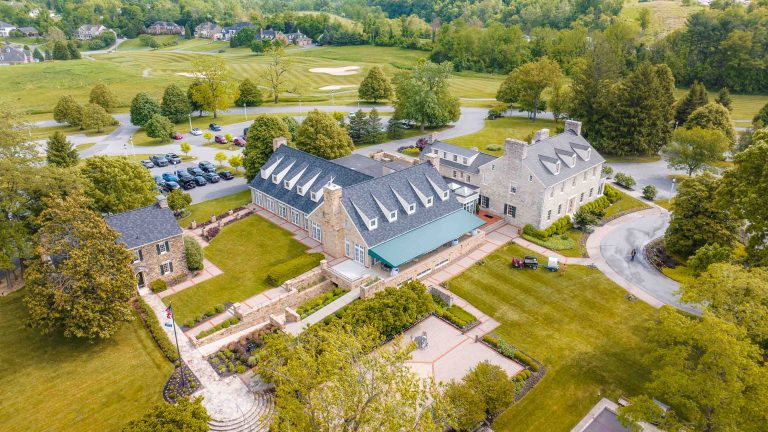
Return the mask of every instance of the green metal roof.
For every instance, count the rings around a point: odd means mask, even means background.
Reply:
[[[485,224],[485,222],[474,215],[464,210],[457,211],[378,245],[368,250],[369,255],[392,267],[397,267],[431,251]]]

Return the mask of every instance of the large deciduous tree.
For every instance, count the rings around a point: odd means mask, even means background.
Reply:
[[[243,162],[246,172],[246,177],[249,182],[256,176],[262,166],[273,153],[273,138],[284,137],[290,142],[291,138],[287,125],[281,118],[274,115],[262,114],[257,116],[249,127],[246,139],[246,146],[243,151]]]
[[[391,84],[384,73],[382,68],[378,66],[373,66],[361,83],[358,90],[358,96],[361,100],[377,102],[380,100],[385,100],[390,98],[393,92]]]
[[[546,89],[553,89],[560,86],[563,76],[562,71],[558,63],[547,58],[542,58],[533,62],[526,63],[512,71],[502,83],[497,92],[496,99],[509,104],[518,103],[522,109],[528,112],[530,119],[535,120],[538,112],[545,110],[547,105],[541,96]]]
[[[130,110],[130,117],[132,125],[143,126],[155,115],[161,113],[161,107],[148,93],[140,92],[132,99]]]
[[[346,130],[338,124],[336,120],[327,113],[323,113],[317,110],[313,110],[307,116],[300,126],[297,132],[296,143],[296,147],[301,150],[326,159],[334,159],[351,154],[354,147],[352,140]]]
[[[753,121],[753,125],[755,129],[759,129],[768,127],[768,103],[766,103],[755,116],[752,121]]]
[[[57,131],[49,137],[46,146],[46,160],[51,165],[63,168],[67,168],[77,164],[79,157],[77,150],[73,147],[72,143],[68,141],[66,136],[61,131]]]
[[[721,208],[716,204],[715,199],[719,184],[718,178],[708,173],[688,179],[681,182],[678,193],[672,204],[672,213],[670,223],[665,234],[666,248],[671,252],[686,258],[695,253],[697,249],[707,244],[732,245],[736,226],[729,211]]]
[[[95,104],[101,106],[105,110],[109,112],[110,111],[118,106],[119,102],[115,94],[103,83],[97,83],[91,90],[89,98],[89,103]]]
[[[97,132],[102,132],[105,127],[112,124],[115,120],[102,106],[93,103],[89,103],[83,108],[82,117],[81,128],[87,130],[94,130]]]
[[[219,110],[227,108],[231,106],[238,96],[238,90],[231,74],[227,68],[226,63],[222,58],[214,56],[198,56],[192,62],[192,70],[196,77],[202,84],[194,87],[192,91],[192,98],[204,109],[213,113],[215,119]]]
[[[169,139],[174,130],[174,125],[169,119],[162,115],[156,113],[144,126],[144,128],[148,137],[155,138],[159,138],[162,142]]]
[[[134,256],[117,242],[119,235],[107,226],[104,220],[90,209],[86,200],[76,197],[54,200],[39,218],[40,229],[37,235],[38,246],[25,275],[27,294],[24,301],[29,311],[29,324],[45,333],[62,331],[64,336],[91,339],[105,339],[115,334],[121,322],[132,319],[131,308],[128,301],[133,294],[136,281],[131,264]]]
[[[93,201],[93,209],[103,213],[118,213],[123,212],[151,204],[154,200],[156,192],[156,187],[155,183],[147,170],[139,164],[123,157],[96,156],[85,159],[80,171],[90,184],[87,190],[87,194]]]
[[[285,47],[281,44],[273,44],[265,49],[264,54],[267,59],[265,78],[272,93],[274,103],[278,104],[280,92],[284,91],[288,81],[288,74],[292,66],[292,62],[285,52]]]
[[[161,114],[174,123],[180,123],[186,121],[192,110],[189,100],[183,90],[175,84],[171,84],[165,89],[161,103]]]
[[[181,397],[176,404],[171,404],[163,402],[156,405],[140,419],[132,421],[123,428],[121,432],[144,432],[148,431],[159,432],[209,432],[208,422],[211,419],[202,403],[202,396],[191,400]]]
[[[728,139],[730,143],[735,143],[735,132],[729,110],[718,103],[712,102],[698,108],[689,116],[687,121],[684,126],[687,128],[699,127],[703,129],[713,129],[721,131]]]
[[[674,131],[673,135],[672,142],[665,147],[665,151],[668,157],[669,166],[676,169],[685,169],[689,176],[698,171],[704,168],[711,163],[722,159],[725,151],[728,150],[729,144],[727,138],[718,130],[710,130],[696,127],[691,129],[680,128]]]
[[[65,123],[75,127],[80,127],[82,123],[83,107],[75,101],[74,97],[67,95],[60,97],[60,98],[54,108],[53,113],[54,120],[59,123]]]
[[[450,63],[437,64],[424,60],[420,60],[412,71],[398,73],[394,80],[396,94],[394,118],[413,121],[419,124],[422,132],[426,126],[435,127],[440,127],[458,119],[460,115],[459,99],[451,95],[448,85],[448,81],[452,68]]]
[[[755,133],[756,139],[754,143],[744,151],[738,154],[734,158],[735,167],[725,171],[718,194],[720,207],[729,209],[735,217],[747,221],[745,229],[748,235],[747,258],[754,265],[768,266],[768,205],[766,205],[766,193],[768,186],[768,134],[760,133]]]
[[[678,101],[675,107],[675,120],[678,125],[682,125],[687,121],[689,116],[698,108],[705,105],[709,102],[707,92],[705,86],[696,80],[691,86],[685,97]]]
[[[258,106],[262,104],[262,94],[260,89],[254,82],[247,78],[239,84],[239,96],[235,103],[237,106],[241,107],[245,106],[247,107]]]

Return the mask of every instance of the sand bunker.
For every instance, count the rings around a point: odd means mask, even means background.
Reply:
[[[328,85],[330,86],[325,86],[318,89],[321,90],[325,90],[323,91],[334,90],[338,90],[346,88],[355,88],[358,86],[356,85]]]
[[[176,75],[178,75],[193,78],[198,78],[202,76],[200,74],[185,72],[177,72]]]
[[[336,76],[340,76],[353,75],[358,73],[360,66],[343,66],[345,67],[327,68],[313,68],[309,69],[310,72],[315,73],[322,73],[331,75]]]

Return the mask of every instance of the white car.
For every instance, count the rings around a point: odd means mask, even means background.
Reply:
[[[198,128],[194,128],[190,130],[191,135],[197,136],[201,136],[203,134],[201,130]]]

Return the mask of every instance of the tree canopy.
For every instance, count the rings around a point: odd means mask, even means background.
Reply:
[[[546,109],[546,102],[542,99],[542,95],[545,90],[559,88],[563,77],[562,71],[558,63],[547,58],[542,58],[534,62],[527,63],[513,70],[506,78],[497,91],[496,99],[509,104],[518,103],[522,110],[529,112],[529,118],[536,119],[537,113]]]
[[[713,162],[721,160],[729,145],[727,138],[718,130],[711,130],[695,127],[691,129],[680,128],[674,131],[671,143],[666,146],[665,151],[667,155],[669,166],[676,169],[685,169],[689,176],[704,168]]]
[[[197,104],[205,110],[212,112],[215,119],[219,110],[229,108],[238,97],[238,89],[226,64],[223,58],[216,56],[197,56],[192,61],[192,71],[201,83],[192,88],[192,97]]]
[[[46,147],[46,159],[49,164],[63,168],[67,168],[76,165],[79,159],[79,154],[72,144],[61,131],[57,131],[49,137]]]
[[[235,103],[239,107],[245,106],[249,107],[261,105],[263,96],[260,89],[254,82],[247,78],[239,83],[239,96]]]
[[[147,136],[153,138],[159,138],[161,142],[169,139],[174,130],[174,125],[169,119],[164,116],[159,114],[155,114],[144,126]]]
[[[457,121],[460,115],[459,99],[451,95],[448,85],[448,80],[452,67],[450,63],[436,64],[421,59],[411,71],[401,72],[396,75],[394,81],[396,91],[395,110],[394,118],[412,121],[420,125],[420,130],[424,130],[425,126],[436,127],[443,126],[452,121]]]
[[[346,130],[340,126],[336,120],[328,114],[319,111],[315,109],[308,114],[300,126],[297,132],[296,143],[296,147],[301,150],[326,159],[334,159],[351,154],[354,147],[352,140]]]
[[[390,98],[393,93],[392,86],[380,66],[373,66],[361,83],[358,89],[358,95],[361,100],[377,102],[380,100],[385,100]]]
[[[209,429],[208,422],[211,418],[202,404],[202,398],[200,397],[190,400],[182,397],[174,404],[162,402],[156,405],[140,419],[132,421],[122,429],[122,432],[144,432],[148,431],[157,432],[208,432]]]
[[[278,104],[280,93],[286,90],[288,79],[287,75],[291,68],[293,62],[286,54],[283,44],[272,44],[264,50],[264,54],[268,61],[266,66],[265,77],[272,94],[274,103]]]
[[[54,120],[59,123],[65,123],[75,127],[80,127],[82,123],[83,107],[75,101],[74,97],[67,95],[60,97],[60,98],[54,108],[53,113]]]
[[[147,170],[138,163],[123,157],[95,156],[84,159],[80,172],[90,183],[86,193],[93,201],[93,209],[103,213],[120,213],[150,204],[155,200],[156,186],[154,181]]]
[[[155,114],[161,114],[161,107],[148,93],[140,92],[132,99],[130,110],[131,124],[138,126],[144,126]]]
[[[109,111],[117,107],[119,102],[115,94],[103,83],[97,83],[90,92],[89,103],[95,104],[101,106],[104,110]]]
[[[730,143],[735,142],[735,132],[729,110],[716,102],[712,102],[698,108],[692,112],[684,126],[689,129],[696,127],[704,129],[712,129],[721,131],[728,139]]]
[[[254,120],[249,127],[246,139],[246,146],[243,150],[243,162],[246,172],[246,177],[249,182],[256,176],[262,166],[272,154],[273,150],[273,138],[284,137],[290,142],[291,136],[285,123],[281,118],[274,115],[264,114],[259,114]]]
[[[175,84],[172,84],[165,88],[161,104],[161,114],[173,123],[181,123],[188,119],[188,117],[192,110],[192,108],[185,92],[180,87]]]
[[[691,86],[687,94],[682,99],[677,102],[675,109],[675,120],[678,125],[683,125],[694,111],[700,107],[706,105],[709,101],[706,89],[702,83],[695,81]]]

